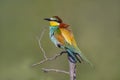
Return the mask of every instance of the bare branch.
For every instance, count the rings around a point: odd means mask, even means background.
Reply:
[[[72,63],[72,62],[68,60],[69,62],[69,70],[70,76],[70,80],[76,80],[76,63]]]
[[[64,53],[66,53],[66,51],[62,51],[61,53],[57,54],[50,58],[45,57],[47,58],[39,62],[32,65],[33,67],[41,64],[46,62],[47,61],[51,61],[62,55]],[[46,55],[45,54],[45,56],[46,56]]]
[[[50,61],[55,59],[60,56],[64,53],[66,53],[66,51],[62,51],[61,53],[57,54],[50,58],[49,59],[46,55],[46,53],[42,46],[41,41],[43,36],[46,29],[44,27],[44,29],[41,34],[40,37],[37,37],[38,42],[39,46],[39,47],[44,55],[43,54],[44,58],[42,61],[41,61],[32,65],[33,67],[41,64],[47,62],[45,61]]]
[[[41,41],[43,36],[46,29],[44,27],[44,29],[41,34],[39,38],[37,38],[39,46],[44,55],[44,58],[47,59],[46,53],[44,49],[42,48]]]
[[[55,72],[62,73],[69,74],[69,72],[63,70],[53,69],[49,69],[43,68],[41,69],[45,72]]]
[[[55,72],[69,74],[70,76],[70,80],[76,80],[76,64],[69,61],[69,65],[70,69],[69,72],[63,70],[55,69],[49,69],[43,68],[41,69],[45,72]],[[44,34],[45,30],[46,29],[44,29],[41,34],[39,38],[37,38],[38,42],[40,48],[43,53],[44,59],[41,61],[32,65],[32,66],[36,66],[46,62],[49,61],[55,60],[56,58],[60,56],[64,53],[68,53],[65,51],[60,52],[62,53],[57,54],[50,58],[49,59],[46,55],[46,53],[43,48],[41,44],[41,40]]]

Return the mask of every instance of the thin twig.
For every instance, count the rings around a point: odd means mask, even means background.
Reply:
[[[39,62],[32,65],[32,66],[36,66],[46,62],[49,61],[51,61],[62,55],[64,53],[66,53],[66,51],[62,51],[61,53],[57,54],[50,58],[45,57],[47,58]],[[46,56],[46,55],[45,54],[45,56]]]
[[[45,72],[55,72],[62,73],[69,74],[69,72],[63,70],[53,69],[49,69],[43,68],[41,69]]]
[[[40,48],[44,55],[43,54],[44,58],[42,61],[41,61],[32,65],[32,66],[36,66],[46,62],[49,61],[55,60],[56,58],[60,56],[64,53],[68,53],[65,51],[60,52],[62,53],[56,54],[52,57],[50,58],[49,59],[46,55],[46,53],[41,44],[41,41],[45,31],[45,29],[44,29],[41,34],[39,38],[37,38],[39,46],[39,48]],[[63,73],[68,74],[70,73],[68,72],[63,70],[55,69],[49,69],[43,68],[41,69],[45,72],[52,72],[50,71],[55,72]]]
[[[44,27],[44,29],[41,34],[39,38],[38,36],[37,38],[38,41],[39,47],[43,53],[44,55],[43,54],[44,58],[42,61],[41,61],[32,65],[33,67],[41,64],[47,62],[45,61],[50,61],[55,59],[60,56],[64,53],[66,53],[66,51],[62,51],[61,53],[57,54],[56,53],[53,57],[49,58],[46,56],[46,53],[42,46],[41,41],[46,29]]]
[[[44,58],[47,59],[46,53],[44,49],[42,48],[41,41],[43,36],[46,29],[44,27],[44,29],[41,34],[40,37],[41,38],[37,38],[39,46],[44,55]]]

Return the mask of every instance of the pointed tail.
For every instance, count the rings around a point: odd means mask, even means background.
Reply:
[[[83,62],[88,63],[92,68],[93,66],[93,65],[82,53],[78,48],[76,51],[70,50],[72,49],[67,48],[66,50],[68,54],[68,57],[69,61],[73,62],[71,63],[76,63],[78,60],[80,63]]]
[[[82,62],[82,58],[80,58],[80,56],[76,53],[70,50],[71,49],[66,49],[66,50],[68,54],[68,58],[70,62],[75,63],[78,61],[81,63]]]

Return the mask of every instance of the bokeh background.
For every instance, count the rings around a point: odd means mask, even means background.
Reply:
[[[120,0],[0,0],[0,80],[69,80],[69,76],[65,74],[59,73],[49,72],[51,73],[42,73],[41,68],[55,68],[66,70],[68,70],[68,63],[66,55],[64,55],[60,57],[54,61],[48,62],[44,64],[40,65],[36,67],[31,67],[32,64],[38,62],[43,59],[43,55],[39,47],[36,37],[40,36],[40,34],[43,30],[44,27],[46,27],[46,31],[43,38],[42,39],[42,45],[46,52],[48,57],[50,57],[55,54],[60,52],[61,50],[55,47],[51,42],[48,35],[49,31],[48,22],[44,21],[43,18],[50,17],[56,15],[60,16],[64,21],[66,23],[70,24],[73,32],[75,36],[77,42],[79,46],[82,51],[93,64],[95,67],[94,69],[89,66],[90,65],[84,64],[77,64],[77,80],[120,80]]]

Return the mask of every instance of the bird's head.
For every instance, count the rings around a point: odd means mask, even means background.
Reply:
[[[50,18],[47,18],[43,19],[49,21],[51,27],[52,26],[59,26],[61,28],[66,28],[70,25],[63,23],[62,18],[61,20],[58,16],[54,16]]]
[[[50,18],[47,18],[43,19],[49,21],[51,27],[52,26],[59,26],[62,22],[62,21],[58,16],[54,16]]]

